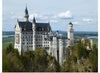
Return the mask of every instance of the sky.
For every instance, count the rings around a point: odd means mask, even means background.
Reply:
[[[17,22],[17,19],[19,19],[19,21],[24,21],[24,17],[26,5],[27,5],[28,10],[29,14],[29,20],[32,21],[34,15],[36,18],[36,22],[42,22],[47,23],[49,22],[52,28],[52,30],[56,30],[67,31],[68,27],[68,23],[71,22],[73,23],[73,27],[75,31],[96,31],[97,33],[98,29],[98,1],[96,0],[2,0],[3,2],[3,9],[2,7],[3,15],[2,14],[3,19],[2,30],[5,31],[14,31],[14,28]]]

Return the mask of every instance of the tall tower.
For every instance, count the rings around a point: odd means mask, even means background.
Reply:
[[[33,30],[33,50],[37,49],[36,48],[36,21],[34,16],[33,18],[32,28]]]
[[[74,43],[74,33],[73,24],[70,22],[68,26],[68,35],[67,33],[68,37],[69,41],[70,39],[70,45],[73,45]]]
[[[56,36],[59,37],[59,31],[57,30],[56,32]]]
[[[30,21],[28,20],[29,16],[27,8],[27,7],[26,5],[25,13],[24,17],[26,22]]]

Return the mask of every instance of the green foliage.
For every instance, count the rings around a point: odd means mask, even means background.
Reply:
[[[14,49],[14,48],[11,43],[7,48],[7,53],[9,53],[13,51]]]
[[[38,48],[34,51],[29,51],[25,52],[21,55],[19,55],[18,50],[13,48],[15,47],[11,44],[6,48],[8,49],[3,49],[3,68],[2,66],[3,72],[19,72],[17,71],[22,72],[59,72],[57,71],[65,72],[72,72],[76,71],[74,72],[83,71],[88,71],[86,72],[92,71],[97,72],[98,70],[98,47],[97,49],[96,45],[94,45],[92,50],[90,51],[89,52],[86,48],[86,44],[81,43],[81,41],[79,41],[73,48],[71,45],[70,50],[72,50],[72,54],[69,56],[67,56],[67,61],[64,62],[62,66],[59,66],[58,62],[56,61],[55,57],[51,57],[53,56],[47,54],[46,50],[42,48]],[[78,61],[83,62],[79,64],[78,65]],[[87,43],[88,43],[88,40],[84,41]]]
[[[2,43],[2,48],[5,49],[11,44],[14,46],[14,43]]]
[[[3,37],[3,42],[14,42],[15,38],[14,40],[14,37],[5,37],[4,39]]]
[[[2,38],[2,40],[3,44],[2,42],[2,48],[5,49],[11,44],[14,45],[14,41],[15,41],[14,37],[6,37]]]
[[[98,46],[98,39],[94,39],[93,41],[94,45],[95,43],[97,48]]]
[[[84,58],[86,58],[88,55],[88,50],[86,48],[86,44],[81,43],[81,41],[78,41],[80,42],[76,44],[75,47],[75,48],[77,52],[77,58],[80,59],[83,57]]]
[[[3,51],[3,72],[13,72],[20,71],[18,72],[23,71],[23,67],[24,67],[22,63],[20,61],[16,55],[13,54],[15,53],[9,52],[11,53],[7,53],[6,54],[6,50],[2,50],[5,51],[5,54]]]
[[[89,59],[92,65],[92,70],[93,72],[97,72],[98,70],[98,49],[96,48],[96,44],[95,46],[94,44],[93,49],[90,53],[89,55]]]
[[[59,65],[56,60],[55,57],[48,56],[50,57],[48,61],[49,61],[48,64],[47,70],[45,71],[50,72],[58,72],[59,70]],[[50,59],[51,57],[51,61]]]
[[[71,46],[70,48],[72,51],[72,53],[69,57],[67,56],[68,57],[67,62],[66,60],[60,68],[60,71],[65,72],[97,72],[98,70],[98,49],[94,43],[94,45],[92,50],[87,50],[86,47],[87,43],[89,43],[89,41],[87,40],[85,40],[85,44],[82,43],[80,39],[77,44],[74,44],[76,45],[72,48]]]
[[[76,64],[77,62],[77,57],[75,56],[73,56],[73,60]]]
[[[60,72],[71,72],[72,71],[71,62],[70,60],[66,61],[65,61],[60,70],[62,71]]]
[[[52,71],[59,71],[59,66],[55,58],[47,54],[46,50],[42,48],[38,48],[34,51],[29,51],[25,52],[21,55],[19,55],[18,50],[14,49],[11,43],[7,48],[8,49],[3,49],[3,72],[11,72],[15,71],[16,73],[16,71],[29,72],[37,72]]]

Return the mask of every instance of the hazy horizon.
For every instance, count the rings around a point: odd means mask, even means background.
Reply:
[[[99,32],[97,31],[73,31],[76,32]],[[4,32],[16,32],[14,31],[1,31]],[[66,31],[59,30],[57,31],[64,32],[68,32]],[[54,32],[58,30],[52,30]]]

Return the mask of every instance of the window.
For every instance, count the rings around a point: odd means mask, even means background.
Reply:
[[[16,34],[15,36],[15,40],[18,45],[20,43],[20,39],[19,34]]]

